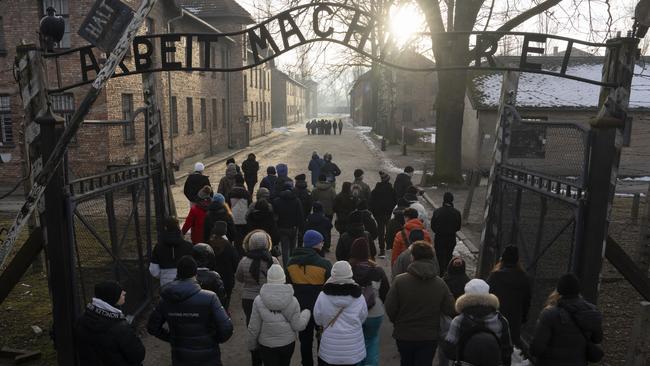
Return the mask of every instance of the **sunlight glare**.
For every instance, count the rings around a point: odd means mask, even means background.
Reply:
[[[424,16],[417,5],[412,3],[410,3],[392,7],[389,14],[389,31],[392,38],[399,47],[402,47],[416,35],[416,33],[422,31],[423,25],[426,22]]]

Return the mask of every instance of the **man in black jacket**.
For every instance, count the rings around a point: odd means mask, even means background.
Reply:
[[[335,253],[337,261],[348,261],[350,257],[350,252],[353,242],[360,237],[364,237],[368,240],[369,244],[370,253],[373,258],[376,254],[376,249],[374,249],[374,242],[371,238],[370,234],[365,229],[364,222],[364,218],[362,214],[356,211],[355,213],[351,214],[348,221],[347,229],[339,238]]]
[[[402,198],[406,193],[408,188],[413,185],[411,178],[414,172],[414,168],[411,166],[406,166],[403,173],[399,173],[396,177],[394,184],[394,188],[396,195],[396,200]]]
[[[244,176],[246,182],[246,186],[250,195],[253,196],[254,188],[258,180],[259,163],[256,160],[256,154],[250,153],[247,158],[242,164],[242,168]]]
[[[95,284],[95,296],[87,306],[85,312],[77,321],[75,328],[76,341],[78,345],[80,366],[140,366],[145,357],[145,348],[133,329],[128,324],[125,317],[119,307],[124,304],[126,294],[118,283],[114,281],[108,281]]]
[[[300,201],[293,192],[291,182],[286,182],[284,189],[273,201],[273,211],[275,212],[277,219],[278,232],[280,239],[282,252],[283,266],[286,268],[290,255],[296,244],[296,236],[298,232],[302,232],[304,225],[303,209]]]
[[[198,192],[206,185],[210,186],[210,182],[209,177],[203,174],[204,169],[205,167],[203,163],[197,162],[194,167],[194,172],[188,175],[185,182],[184,187],[184,194],[191,204],[198,202],[197,196]]]
[[[150,334],[162,340],[170,343],[172,347],[172,365],[222,366],[219,344],[228,340],[233,332],[233,325],[231,320],[221,304],[216,294],[210,291],[202,290],[196,280],[197,264],[191,256],[184,256],[178,263],[178,279],[162,289],[161,300],[151,314],[146,328]],[[163,326],[168,323],[168,330]]]
[[[391,217],[393,210],[397,203],[396,194],[394,189],[390,183],[390,176],[381,170],[379,173],[380,179],[371,193],[370,204],[370,209],[377,223],[378,230],[379,258],[385,257],[386,242],[387,240],[392,241],[393,238],[386,238],[386,231],[387,225]]]
[[[443,197],[443,206],[435,210],[432,215],[431,224],[431,228],[435,235],[434,240],[435,250],[439,263],[441,274],[439,275],[444,276],[447,266],[451,260],[456,243],[456,232],[460,230],[462,221],[460,212],[454,208],[453,201],[454,197],[450,192],[446,192]]]
[[[192,256],[198,265],[196,279],[202,289],[214,292],[218,296],[220,301],[223,305],[227,299],[226,291],[220,274],[210,267],[215,263],[215,257],[214,252],[211,246],[205,243],[198,243],[193,246],[192,251]]]

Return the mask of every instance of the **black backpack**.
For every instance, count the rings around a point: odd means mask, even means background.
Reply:
[[[501,360],[501,343],[499,337],[491,330],[481,323],[478,323],[472,320],[473,326],[468,330],[463,332],[460,336],[457,347],[456,351],[456,359],[453,365],[456,366],[471,366],[471,364],[464,361],[465,348],[472,338],[480,334],[485,334],[490,336],[495,340],[497,348],[494,352],[498,352],[498,359]]]

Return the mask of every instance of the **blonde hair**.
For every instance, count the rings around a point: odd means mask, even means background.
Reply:
[[[557,290],[553,290],[548,297],[545,303],[545,308],[549,308],[552,307],[557,306],[558,302],[562,299],[562,295],[557,292]]]

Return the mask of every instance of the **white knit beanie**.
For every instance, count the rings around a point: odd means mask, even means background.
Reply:
[[[353,280],[353,274],[352,269],[350,265],[347,261],[337,261],[332,267],[331,271],[331,275],[327,282],[327,283],[340,284],[353,284],[357,283]]]
[[[267,283],[270,284],[285,284],[286,282],[286,278],[285,273],[282,267],[278,264],[273,264],[269,269],[267,273]]]
[[[203,172],[205,168],[204,164],[201,162],[196,162],[194,166],[194,171],[199,172]]]
[[[480,279],[471,279],[465,286],[464,290],[466,295],[485,295],[489,294],[490,287],[484,280]]]

